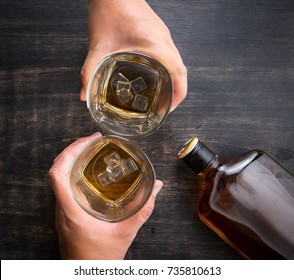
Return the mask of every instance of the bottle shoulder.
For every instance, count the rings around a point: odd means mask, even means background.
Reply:
[[[261,156],[265,154],[263,151],[259,150],[251,150],[227,162],[219,167],[218,172],[228,175],[238,174],[239,173],[251,163]]]

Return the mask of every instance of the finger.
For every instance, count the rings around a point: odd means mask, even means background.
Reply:
[[[184,100],[187,95],[188,87],[188,78],[187,69],[183,61],[180,53],[173,41],[171,37],[170,38],[165,40],[166,44],[170,47],[170,49],[174,56],[174,59],[167,62],[165,63],[170,63],[168,62],[172,61],[170,72],[173,79],[174,87],[174,97],[173,102],[171,107],[171,111],[172,111]]]
[[[82,137],[78,139],[72,143],[67,147],[63,150],[66,152],[67,150],[71,150],[73,149],[77,150],[74,147],[81,144],[87,145],[86,144],[93,140],[102,136],[103,135],[99,132],[96,132],[91,135],[84,137]]]
[[[99,137],[101,137],[102,133],[96,132],[98,133],[95,133],[90,136],[81,138],[77,140],[70,145],[66,148],[63,151],[54,161],[53,165],[49,171],[49,175],[52,179],[52,177],[57,177],[59,182],[60,181],[64,180],[64,177],[67,177],[70,167],[74,159],[81,150],[84,147],[91,141]]]
[[[152,197],[153,195],[155,199],[156,198],[158,193],[159,193],[163,186],[163,182],[159,180],[156,180],[152,193]]]
[[[172,44],[174,47],[170,49],[169,55],[167,56],[163,56],[163,54],[159,60],[168,70],[172,78],[174,90],[174,94],[172,103],[171,107],[171,111],[173,111],[185,98],[187,94],[187,89],[188,85],[187,80],[187,70],[178,51],[174,45]]]
[[[95,69],[101,61],[106,55],[106,53],[102,52],[97,48],[90,48],[88,54],[86,58],[83,66],[80,73],[81,83],[80,100],[82,101],[86,101],[86,96],[88,84],[91,77]]]
[[[178,51],[175,47],[171,48],[168,44],[166,47],[161,46],[155,47],[149,50],[143,50],[143,54],[144,53],[152,57],[158,61],[167,68],[171,76],[173,81],[174,91],[174,95],[171,107],[171,111],[173,111],[185,98],[187,94],[188,83],[187,80],[187,70]]]
[[[129,219],[132,219],[131,223],[139,230],[142,225],[146,222],[151,215],[154,209],[156,198],[163,186],[163,182],[159,180],[156,180],[152,193],[152,194],[145,205],[144,206],[139,212]]]
[[[91,141],[95,139],[96,138],[100,137],[103,135],[99,132],[97,132],[89,136],[80,138],[75,141],[72,143],[67,147],[55,158],[53,162],[55,163],[58,159],[61,156],[69,150],[73,150],[76,155],[77,152],[75,146],[80,145],[82,143],[86,144]]]

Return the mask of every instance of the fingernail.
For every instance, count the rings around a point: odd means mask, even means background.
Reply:
[[[163,184],[160,180],[159,182],[156,182],[153,190],[153,195],[156,197],[158,193],[159,193],[163,186]]]
[[[95,132],[92,136],[99,137],[103,135],[99,132]]]
[[[85,101],[84,95],[85,97],[85,92],[83,88],[82,88],[80,92],[80,99],[81,101]]]

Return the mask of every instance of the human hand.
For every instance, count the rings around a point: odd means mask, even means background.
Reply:
[[[151,196],[143,208],[137,213],[126,220],[116,223],[110,223],[99,220],[89,215],[77,204],[69,190],[68,185],[68,178],[70,167],[74,159],[82,148],[91,141],[101,136],[99,132],[88,137],[80,138],[65,149],[54,161],[54,163],[49,172],[49,176],[51,180],[56,198],[56,225],[59,242],[61,258],[66,259],[123,259],[128,249],[140,228],[152,214],[156,197],[162,186],[162,182],[157,179]]]
[[[162,63],[169,71],[172,77],[174,86],[174,97],[171,110],[174,110],[179,103],[185,98],[187,91],[187,70],[175,45],[174,44],[169,31],[165,24],[156,14],[144,0],[89,0],[89,7],[88,25],[89,35],[89,51],[81,71],[81,78],[82,86],[80,94],[80,99],[86,102],[86,93],[89,80],[95,68],[103,58],[110,54],[118,52],[136,52],[145,54],[150,56]]]

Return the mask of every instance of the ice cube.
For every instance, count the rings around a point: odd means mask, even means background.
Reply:
[[[104,158],[104,162],[108,164],[112,161],[115,160],[119,161],[120,159],[121,161],[121,158],[117,152],[114,152],[112,153],[106,157]]]
[[[121,104],[124,104],[132,100],[133,98],[133,96],[131,92],[127,90],[120,90],[122,91],[118,91],[117,90],[116,95]]]
[[[112,171],[119,167],[120,163],[121,162],[115,159],[111,161],[107,164],[107,166],[106,171],[111,173]]]
[[[120,91],[125,90],[130,91],[131,85],[131,83],[129,82],[122,81],[118,81],[117,84],[117,91]]]
[[[109,177],[112,181],[113,182],[117,182],[122,179],[125,175],[124,176],[123,165],[124,161],[122,160],[117,152],[114,152],[104,159],[104,160],[107,164],[106,171],[108,173]]]
[[[117,87],[118,82],[129,82],[129,81],[123,74],[119,72],[120,73],[117,73],[111,81],[111,84],[115,87]]]
[[[101,186],[105,186],[111,184],[113,181],[111,177],[110,177],[108,172],[106,171],[103,172],[97,175],[97,178]]]
[[[113,182],[117,182],[124,178],[125,176],[122,165],[122,162],[119,162],[121,163],[116,166],[117,167],[110,169],[112,170],[108,169],[107,168],[107,173],[108,171],[109,175]]]
[[[141,93],[142,92],[147,89],[147,86],[143,78],[141,77],[140,77],[133,80],[130,82],[131,84],[132,89],[135,94]]]
[[[117,85],[116,94],[120,102],[120,103],[124,104],[133,99],[133,96],[131,92],[130,93],[131,85],[129,82],[119,81],[118,80]]]
[[[145,96],[138,94],[137,94],[134,99],[133,104],[132,102],[132,107],[140,111],[146,111],[147,108],[149,103],[149,98]]]
[[[132,158],[130,158],[124,161],[123,168],[125,175],[127,175],[136,171],[137,169],[138,171],[138,167],[135,162]]]
[[[104,158],[104,161],[107,165],[106,170],[103,172],[97,175],[97,178],[99,182],[102,186],[105,186],[115,182],[117,182],[124,178],[124,177],[137,170],[138,168],[135,162],[132,158],[128,158],[127,160],[122,160],[120,156],[117,152],[114,152]]]

